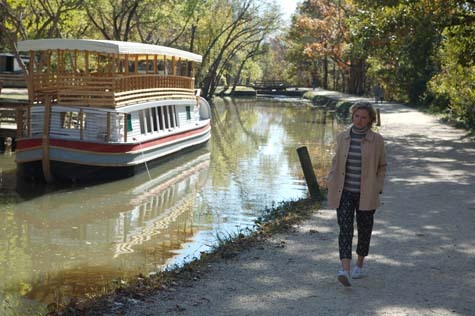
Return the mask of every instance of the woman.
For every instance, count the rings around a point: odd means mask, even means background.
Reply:
[[[382,192],[387,165],[385,155],[384,142],[381,135],[371,130],[376,118],[376,113],[370,102],[358,102],[349,109],[352,116],[352,124],[350,128],[337,136],[337,141],[336,151],[328,178],[328,207],[337,209],[337,216],[339,228],[339,252],[342,268],[338,273],[338,280],[345,286],[351,286],[350,278],[350,270],[352,255],[353,224],[355,212],[356,216],[358,234],[357,255],[357,262],[352,272],[351,277],[355,279],[363,277],[363,261],[368,254],[373,225],[373,216],[379,204],[379,196]]]

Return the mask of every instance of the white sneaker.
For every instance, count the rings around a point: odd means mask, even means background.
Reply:
[[[358,266],[355,266],[353,270],[351,275],[352,279],[360,279],[366,276],[365,275],[363,272],[363,269]]]
[[[343,285],[346,287],[350,287],[351,285],[350,281],[350,277],[349,272],[348,272],[344,270],[339,270],[337,274],[338,281]]]

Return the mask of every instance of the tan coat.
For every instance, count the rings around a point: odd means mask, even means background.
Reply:
[[[366,134],[361,143],[362,163],[359,210],[375,210],[380,206],[379,195],[383,191],[384,179],[387,165],[383,137],[379,134],[369,130]],[[346,163],[351,139],[349,129],[337,135],[337,144],[335,156],[333,157],[331,169],[327,179],[328,187],[328,207],[338,209],[345,181],[346,167]]]

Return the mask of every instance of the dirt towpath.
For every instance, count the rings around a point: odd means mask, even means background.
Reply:
[[[126,306],[117,305],[108,315],[260,315],[392,315],[475,315],[475,143],[464,136],[466,132],[438,123],[436,118],[398,104],[381,104],[382,124],[380,131],[386,139],[389,167],[382,207],[376,213],[373,240],[366,267],[369,276],[360,280],[353,280],[352,288],[345,288],[337,282],[336,273],[339,267],[335,211],[327,209],[316,210],[311,219],[296,227],[294,231],[274,236],[263,245],[243,252],[233,259],[210,264],[206,273],[185,287],[178,287]]]

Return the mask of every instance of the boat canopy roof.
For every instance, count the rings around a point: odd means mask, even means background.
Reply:
[[[60,50],[69,50],[88,51],[98,53],[126,55],[152,55],[167,56],[167,58],[174,56],[188,61],[201,62],[202,60],[202,56],[197,54],[173,48],[163,46],[139,43],[135,42],[129,42],[105,40],[81,39],[39,39],[35,40],[30,40],[22,41],[17,43],[17,48],[19,52],[33,51]]]

